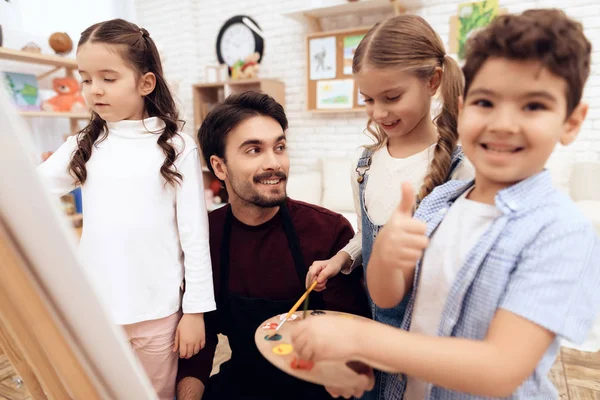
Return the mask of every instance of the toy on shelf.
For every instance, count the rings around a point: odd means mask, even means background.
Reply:
[[[60,199],[63,212],[70,220],[74,228],[81,228],[83,224],[83,215],[77,212],[76,201],[74,193],[68,193],[70,194],[63,195]]]
[[[41,48],[37,44],[33,42],[29,42],[21,49],[22,51],[38,54],[42,53],[41,52]]]
[[[82,112],[86,111],[86,107],[85,102],[79,91],[79,84],[75,78],[69,77],[65,77],[63,78],[55,78],[53,81],[53,87],[57,95],[43,102],[42,107],[43,111],[66,112]]]
[[[73,48],[73,43],[71,39],[67,33],[63,32],[54,32],[50,37],[48,42],[51,48],[59,55],[65,55],[71,52]]]
[[[44,162],[49,158],[51,157],[54,152],[52,151],[46,151],[41,154],[42,162]]]
[[[258,52],[254,52],[245,58],[245,60],[241,60],[236,63],[232,66],[232,73],[231,75],[232,79],[249,79],[256,78],[260,69],[260,65],[258,61],[260,59],[260,55]]]

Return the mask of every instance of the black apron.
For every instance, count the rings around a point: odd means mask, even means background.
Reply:
[[[229,292],[229,274],[230,244],[233,214],[229,208],[226,218],[220,256],[220,272],[219,317],[223,332],[228,338],[232,353],[231,359],[220,366],[220,372],[210,378],[204,395],[203,400],[226,400],[315,399],[331,399],[323,387],[294,378],[270,364],[259,352],[254,341],[255,331],[264,321],[276,315],[288,312],[300,296],[282,301],[243,297]],[[286,205],[280,207],[284,229],[298,278],[304,288],[307,270],[294,227]],[[323,309],[322,294],[314,291],[310,296],[309,305],[311,309]]]

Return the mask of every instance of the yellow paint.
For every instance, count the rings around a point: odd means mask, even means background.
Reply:
[[[292,353],[293,351],[293,346],[290,344],[282,344],[275,346],[272,350],[275,354],[280,355],[287,355]]]

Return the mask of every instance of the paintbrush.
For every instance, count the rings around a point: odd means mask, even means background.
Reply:
[[[311,291],[313,290],[317,283],[317,279],[313,283],[300,298],[294,305],[286,315],[285,317],[279,324],[271,336],[272,337],[274,336],[281,327],[299,307],[305,299],[308,300],[308,296]]]
[[[310,296],[307,296],[304,302],[303,309],[303,319],[306,319],[307,311],[308,311],[309,301]]]

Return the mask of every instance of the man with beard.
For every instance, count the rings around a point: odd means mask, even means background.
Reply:
[[[295,399],[331,399],[323,387],[293,378],[271,365],[259,353],[254,342],[254,331],[268,318],[287,312],[305,291],[306,272],[313,261],[330,258],[346,244],[353,235],[351,224],[342,216],[324,208],[286,198],[286,182],[289,170],[289,159],[286,147],[287,120],[282,106],[269,96],[253,92],[231,96],[207,115],[197,135],[208,168],[226,185],[230,204],[209,214],[210,244],[217,311],[205,314],[206,347],[189,359],[180,359],[178,378],[178,400]],[[310,294],[310,308],[342,311],[367,316],[369,312],[359,268],[351,275],[340,274],[328,281],[326,291]],[[373,385],[372,375],[360,375],[342,364],[338,372],[347,376],[345,388],[327,388],[334,394],[359,396]],[[220,367],[220,372],[209,379],[219,332],[226,335],[232,350],[232,358]]]

